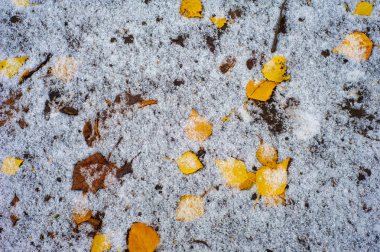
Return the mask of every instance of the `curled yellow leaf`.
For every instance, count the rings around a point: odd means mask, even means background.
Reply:
[[[370,16],[372,12],[373,8],[373,4],[369,2],[358,2],[356,6],[356,8],[353,14],[355,15]]]
[[[369,39],[367,35],[361,32],[354,32],[348,35],[347,35],[345,39],[335,48],[332,51],[343,55],[354,60],[360,61],[367,60],[368,60],[371,54],[373,45],[372,41]]]
[[[0,72],[4,77],[11,78],[16,74],[18,73],[20,69],[29,58],[30,57],[17,57],[13,58],[9,58],[2,61],[0,61]]]
[[[227,186],[234,187],[235,187],[241,190],[250,189],[255,181],[255,177],[254,173],[250,172],[247,171],[247,167],[243,161],[232,158],[230,158],[226,160],[216,160],[215,162],[218,167],[220,170],[223,176],[226,181]]]
[[[151,252],[155,251],[160,241],[160,238],[156,231],[151,227],[143,223],[133,223],[133,224],[129,232],[128,239],[128,250],[131,252]]]
[[[252,99],[262,101],[267,101],[271,96],[275,87],[279,84],[278,83],[271,81],[264,80],[258,81],[249,80],[246,87],[246,94],[249,99]]]
[[[202,168],[203,168],[203,164],[202,164],[197,156],[197,155],[190,151],[186,151],[188,152],[183,153],[180,158],[177,159],[177,164],[179,169],[185,174],[189,174],[193,173]]]
[[[201,217],[204,215],[204,202],[203,197],[196,196],[192,195],[185,195],[180,198],[180,202],[178,204],[176,214],[176,220],[186,222],[192,221]]]
[[[202,13],[201,15],[203,9],[201,0],[182,0],[180,7],[180,12],[179,10],[180,15],[181,15],[188,18],[200,18],[202,17]]]
[[[213,24],[218,28],[221,28],[225,26],[227,22],[227,19],[223,17],[211,17],[210,19]]]
[[[266,63],[264,65],[262,69],[262,73],[264,77],[268,80],[276,82],[281,82],[290,79],[290,75],[286,75],[287,71],[286,62],[286,58],[282,56],[274,56],[273,58]]]
[[[111,249],[111,243],[107,235],[103,234],[96,234],[94,238],[92,244],[91,252],[103,252],[107,251]]]
[[[205,118],[199,115],[196,110],[192,109],[186,125],[185,128],[185,135],[186,135],[188,139],[199,142],[202,142],[209,138],[212,133],[213,125]]]
[[[19,169],[19,168],[23,162],[23,160],[19,159],[18,159],[14,157],[9,156],[4,159],[2,164],[1,171],[2,172],[6,174],[12,176],[10,175],[15,175]]]

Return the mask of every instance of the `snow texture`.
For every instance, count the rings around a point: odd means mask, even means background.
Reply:
[[[91,224],[83,224],[76,230],[70,214],[83,200],[82,191],[71,191],[72,173],[75,164],[98,151],[107,157],[121,136],[123,141],[113,150],[110,160],[120,166],[133,158],[133,173],[125,174],[123,183],[107,177],[108,188],[87,194],[85,203],[94,212],[104,213],[103,224],[99,233],[106,233],[112,241],[112,251],[126,248],[126,235],[133,222],[144,222],[158,230],[161,238],[159,251],[380,251],[380,176],[379,172],[380,134],[379,128],[380,56],[379,48],[375,47],[368,61],[356,62],[331,52],[349,32],[364,31],[375,44],[380,44],[380,5],[376,2],[372,16],[362,17],[351,14],[358,1],[347,0],[351,13],[347,12],[343,1],[312,1],[288,0],[286,15],[286,32],[280,34],[276,53],[271,55],[270,50],[281,2],[260,0],[250,1],[203,0],[203,19],[186,19],[179,15],[180,0],[81,0],[41,0],[26,8],[16,8],[10,0],[0,0],[0,59],[18,56],[31,56],[21,71],[37,66],[50,52],[53,58],[20,86],[16,78],[0,80],[0,102],[4,101],[13,92],[20,90],[24,94],[17,103],[21,108],[0,130],[0,161],[9,156],[21,157],[25,161],[15,176],[0,175],[0,251],[89,251],[93,236]],[[257,188],[245,191],[227,188],[214,160],[234,157],[243,160],[251,170],[260,166],[254,155],[260,142],[258,136],[277,147],[280,161],[291,156],[286,195],[287,206],[267,207],[262,201],[253,209]],[[243,108],[246,82],[251,79],[262,80],[261,65],[275,55],[285,55],[291,79],[277,87],[271,100],[265,103],[249,101],[248,112]],[[159,104],[140,108],[135,104],[127,113],[116,113],[100,126],[101,139],[88,148],[81,132],[87,120],[94,121],[97,115],[107,108],[106,100],[113,101],[117,95],[129,90],[134,94],[142,93],[144,99],[157,99]],[[180,197],[187,194],[201,195],[210,188],[215,188],[205,195],[205,215],[195,221],[183,223],[175,220],[175,210]],[[212,136],[202,144],[190,141],[185,137],[183,129],[192,107],[214,124]],[[201,145],[205,148],[204,168],[186,177],[172,160],[189,150],[197,153]],[[48,74],[48,69],[62,57],[73,57],[77,63],[77,70],[72,80],[65,82]],[[243,13],[224,31],[218,30],[209,19],[212,15],[227,16],[230,9],[240,9]],[[236,57],[236,65],[226,75],[220,72],[219,65],[229,56]],[[70,116],[59,112],[63,105],[79,109],[79,116]],[[255,56],[256,62],[251,71],[247,69],[246,61]],[[234,107],[236,111],[226,123],[221,121]],[[15,194],[21,199],[16,206],[9,205]],[[17,122],[22,118],[29,124],[22,130]],[[13,228],[10,218],[12,214],[20,218]],[[184,39],[183,46],[173,42],[179,35]],[[207,44],[213,38],[215,49],[213,53]],[[208,246],[193,240],[207,241]]]

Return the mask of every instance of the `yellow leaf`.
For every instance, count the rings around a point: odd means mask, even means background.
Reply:
[[[205,118],[199,115],[196,110],[192,109],[191,113],[188,119],[187,123],[185,127],[185,135],[186,135],[188,139],[199,142],[202,142],[209,138],[209,137],[212,133],[213,125]]]
[[[16,174],[19,168],[23,162],[23,160],[15,158],[16,157],[10,157],[10,156],[5,158],[2,164],[1,171],[2,172],[6,174],[11,176]]]
[[[235,187],[242,190],[249,189],[251,188],[255,180],[255,176],[252,172],[248,172],[246,166],[243,161],[232,158],[230,158],[226,160],[216,160],[215,162],[222,174],[226,181],[226,184],[231,187]]]
[[[264,166],[270,167],[271,168],[275,168],[278,156],[277,151],[273,145],[267,144],[262,140],[260,140],[260,144],[257,150],[256,155],[257,160]]]
[[[60,79],[65,82],[69,82],[74,76],[76,71],[77,71],[78,65],[77,61],[72,57],[63,57],[59,59],[58,59],[54,65],[51,70],[51,73],[56,77]]]
[[[111,244],[107,235],[103,234],[96,234],[94,238],[92,244],[91,252],[102,252],[107,251],[111,249]]]
[[[78,225],[87,221],[92,217],[92,212],[91,210],[83,209],[78,209],[78,211],[75,211],[72,215],[72,220]]]
[[[276,196],[282,194],[285,190],[285,188],[287,184],[287,170],[284,168],[279,168],[273,169],[269,167],[263,166],[256,173],[256,181],[258,194],[264,196]]]
[[[373,4],[368,2],[358,2],[356,6],[356,8],[354,12],[354,15],[370,16],[372,12],[373,8]]]
[[[0,72],[4,77],[11,78],[16,74],[20,71],[19,70],[29,58],[30,57],[17,57],[13,58],[9,58],[4,60],[0,62]]]
[[[218,28],[221,28],[226,25],[227,21],[227,19],[223,17],[211,17],[210,19],[214,25]]]
[[[203,9],[201,0],[182,0],[180,7],[180,12],[179,10],[180,15],[181,15],[188,18],[201,18],[202,16],[202,9]]]
[[[204,201],[202,197],[200,197],[192,195],[185,195],[180,198],[180,202],[178,204],[176,215],[176,220],[186,222],[192,221],[199,218],[204,215]]]
[[[155,251],[160,241],[160,238],[156,231],[151,227],[143,223],[133,223],[128,236],[128,250],[131,252],[151,252]]]
[[[289,156],[288,158],[283,161],[282,162],[277,164],[276,167],[278,169],[283,169],[287,170],[289,163],[291,159]]]
[[[342,54],[347,57],[357,61],[366,60],[370,57],[372,50],[373,44],[371,40],[364,33],[360,32],[354,32],[346,36],[346,38],[342,41],[340,45],[332,50],[334,52]]]
[[[197,155],[190,151],[186,151],[188,152],[183,153],[180,158],[177,159],[177,164],[179,169],[185,174],[189,174],[193,173],[202,168],[203,168],[203,164],[202,164],[197,156]]]
[[[29,0],[12,0],[14,5],[18,7],[28,7],[30,4]]]
[[[261,101],[267,101],[271,96],[275,87],[276,87],[278,83],[271,81],[264,80],[258,81],[249,80],[247,84],[246,89],[246,94],[248,98]]]
[[[262,73],[266,79],[276,82],[281,82],[285,80],[289,80],[290,79],[290,75],[286,75],[287,69],[286,64],[285,66],[286,60],[286,58],[282,56],[274,56],[271,60],[264,64],[263,68],[262,69]]]

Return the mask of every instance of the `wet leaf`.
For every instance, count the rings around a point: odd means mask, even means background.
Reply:
[[[51,70],[52,75],[65,82],[68,82],[73,79],[74,76],[78,68],[78,62],[72,57],[60,57],[55,63]]]
[[[227,19],[223,17],[211,17],[210,19],[214,25],[218,28],[220,28],[224,27],[227,23]]]
[[[192,195],[185,195],[180,198],[180,202],[178,204],[176,214],[176,220],[186,222],[192,221],[201,217],[204,215],[204,202],[203,197],[200,197]]]
[[[251,188],[255,181],[255,173],[247,171],[247,167],[243,161],[232,158],[225,160],[216,160],[215,162],[222,174],[226,182],[227,186],[237,188],[241,190],[245,190]]]
[[[278,83],[271,81],[264,80],[258,81],[249,80],[247,84],[246,89],[246,94],[249,99],[257,100],[261,101],[265,101],[269,100],[272,94],[274,89],[278,84]]]
[[[79,224],[86,222],[91,219],[92,215],[92,211],[87,209],[76,209],[72,214],[71,218],[77,225],[81,225]]]
[[[72,115],[74,116],[78,115],[78,110],[72,107],[66,106],[64,107],[60,110],[60,112],[68,115]]]
[[[180,7],[180,12],[179,10],[180,15],[181,15],[188,18],[202,18],[202,11],[203,9],[201,0],[182,0]]]
[[[96,234],[94,238],[92,243],[91,252],[104,252],[110,250],[112,246],[110,241],[107,235],[103,234]]]
[[[1,172],[10,176],[13,175],[15,175],[19,169],[19,168],[23,162],[23,160],[15,158],[16,157],[7,156],[3,161],[1,169]]]
[[[94,123],[94,127],[92,127],[92,125],[91,121],[89,121],[85,122],[85,124],[83,128],[83,135],[86,142],[89,147],[92,147],[94,142],[100,139],[99,124],[99,120],[100,119],[96,118]]]
[[[84,192],[96,192],[100,189],[106,188],[105,181],[107,175],[115,175],[117,168],[115,164],[107,161],[103,155],[99,153],[95,153],[89,157],[75,164],[73,171],[72,180],[72,190],[81,190]]]
[[[179,169],[185,174],[191,174],[197,171],[202,168],[203,168],[203,165],[196,154],[190,151],[186,151],[188,152],[183,153],[180,158],[177,159],[177,164]]]
[[[14,58],[9,58],[2,61],[0,61],[0,74],[10,79],[11,78],[16,74],[18,73],[20,69],[29,58],[30,57],[18,57]]]
[[[158,101],[156,100],[143,100],[142,102],[141,100],[139,107],[141,108],[147,106],[153,105],[158,103]]]
[[[212,133],[213,127],[213,125],[205,118],[199,115],[197,111],[193,109],[192,109],[186,125],[184,131],[185,129],[185,134],[188,139],[199,142],[202,142],[209,138]]]
[[[369,2],[358,2],[356,6],[356,8],[353,14],[355,15],[370,16],[372,12],[373,8],[373,4]]]
[[[133,223],[128,235],[128,250],[131,252],[154,252],[156,249],[160,241],[160,238],[156,231],[151,227],[143,223]]]
[[[361,32],[354,32],[348,35],[347,35],[345,39],[335,48],[332,51],[343,55],[348,58],[358,61],[361,61],[368,60],[371,54],[373,45],[372,41],[367,37],[367,35]]]
[[[256,155],[257,160],[264,166],[269,166],[267,167],[275,168],[276,166],[278,156],[277,151],[274,146],[266,143],[262,140],[260,140],[260,144],[257,150]]]
[[[12,222],[12,226],[15,226],[17,223],[19,219],[16,215],[12,213],[10,216],[11,222]]]
[[[290,75],[286,75],[287,71],[286,62],[286,58],[282,56],[274,56],[273,58],[266,63],[264,65],[262,69],[262,73],[264,77],[268,80],[276,82],[281,82],[290,79]]]
[[[11,203],[10,203],[12,207],[16,206],[16,204],[20,201],[19,197],[15,194],[13,199],[12,199]]]

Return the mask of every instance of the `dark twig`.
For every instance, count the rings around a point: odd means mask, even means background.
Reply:
[[[275,52],[277,48],[278,38],[279,33],[280,33],[283,26],[284,17],[285,13],[284,15],[287,0],[284,0],[280,7],[280,11],[276,26],[275,25],[274,33],[275,31],[274,36],[272,44],[271,51],[273,53]]]
[[[107,160],[109,160],[111,156],[113,151],[116,149],[123,139],[123,137],[120,137],[115,145],[112,149],[110,153],[108,155]]]
[[[208,247],[209,248],[211,248],[209,244],[206,242],[206,241],[193,239],[189,242],[194,243],[202,244]]]
[[[25,80],[29,79],[32,75],[38,71],[44,66],[48,63],[52,56],[52,55],[50,52],[46,57],[44,61],[39,64],[38,66],[33,69],[19,80],[19,84],[22,84]]]

